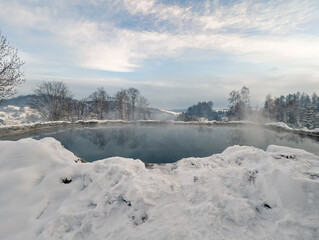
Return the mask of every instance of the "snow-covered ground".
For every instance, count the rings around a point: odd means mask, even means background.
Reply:
[[[0,239],[78,239],[234,239],[319,239],[319,157],[304,151],[283,147],[271,146],[265,151],[251,147],[232,146],[226,149],[223,153],[204,158],[187,158],[173,164],[157,165],[146,165],[140,161],[116,157],[89,163],[82,163],[74,154],[63,148],[59,142],[52,138],[45,138],[41,140],[34,140],[29,138],[16,141],[0,141]]]

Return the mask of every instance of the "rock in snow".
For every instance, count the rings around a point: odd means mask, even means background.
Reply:
[[[271,146],[265,151],[251,147],[235,146],[227,148],[223,153],[204,158],[187,158],[172,164],[156,165],[145,165],[142,161],[116,157],[88,163],[81,163],[75,155],[64,148],[59,142],[52,138],[34,140],[29,138],[16,141],[0,141],[0,233],[1,239],[127,239],[287,239],[319,239],[319,157],[304,151],[285,147]]]

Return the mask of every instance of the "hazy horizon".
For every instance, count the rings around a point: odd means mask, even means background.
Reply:
[[[123,1],[82,0],[76,1],[0,0],[0,16],[1,32],[13,46],[19,49],[19,56],[26,62],[23,68],[27,81],[18,90],[19,95],[30,94],[40,81],[56,80],[65,82],[73,93],[75,98],[86,98],[97,88],[103,86],[110,96],[122,88],[135,87],[149,100],[152,107],[167,109],[186,108],[200,101],[213,101],[215,109],[226,108],[229,91],[238,90],[243,86],[249,87],[251,94],[251,105],[261,107],[267,94],[278,96],[299,91],[311,94],[319,91],[319,33],[318,29],[319,15],[319,2],[309,0],[301,1],[254,1],[248,0],[230,1],[147,1],[141,0]]]

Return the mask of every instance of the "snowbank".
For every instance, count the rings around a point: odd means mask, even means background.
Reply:
[[[306,127],[299,129],[289,127],[288,125],[282,122],[273,122],[265,124],[265,126],[270,127],[276,128],[281,130],[294,132],[303,135],[307,135],[312,136],[319,137],[319,128],[311,129],[306,128]]]
[[[319,128],[311,129],[305,128],[300,129],[305,132],[314,133],[319,133]]]
[[[271,126],[281,128],[288,130],[294,130],[285,123],[281,122],[269,122],[271,123],[267,123],[266,126]]]
[[[81,163],[75,155],[63,148],[59,142],[52,138],[46,138],[41,140],[25,139],[17,141],[0,141],[0,214],[1,218],[0,235],[3,239],[174,239],[319,239],[319,157],[304,151],[283,147],[271,146],[265,151],[251,147],[232,146],[226,149],[223,153],[204,158],[187,158],[173,164],[157,165],[145,164],[138,160],[127,159],[116,157],[89,163]]]

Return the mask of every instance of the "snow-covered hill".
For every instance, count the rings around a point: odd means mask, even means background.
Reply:
[[[1,106],[0,109],[0,125],[15,125],[34,122],[41,121],[43,120],[40,115],[36,110],[31,108],[27,106],[23,106],[21,107],[14,105],[7,105],[5,106]]]
[[[150,109],[151,113],[151,119],[154,120],[167,121],[172,120],[176,120],[179,113],[174,112],[166,110],[160,109],[152,108]]]
[[[251,147],[232,146],[222,153],[205,158],[187,158],[173,164],[157,165],[146,165],[140,161],[115,157],[90,163],[82,163],[74,154],[63,148],[59,142],[52,138],[47,138],[40,140],[24,139],[17,141],[0,141],[0,233],[1,239],[118,239],[290,239],[319,239],[319,157],[301,150],[275,146],[271,146],[265,151]]]
[[[43,121],[43,120],[39,112],[32,108],[30,104],[34,96],[32,95],[27,95],[25,96],[20,96],[9,99],[4,101],[0,106],[0,125],[15,125],[34,122]]]

